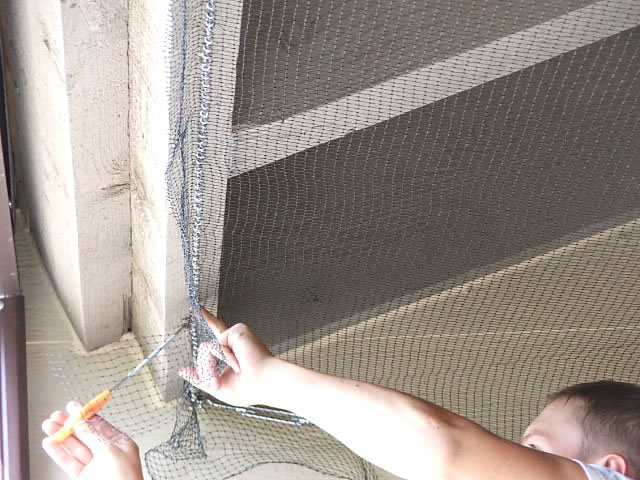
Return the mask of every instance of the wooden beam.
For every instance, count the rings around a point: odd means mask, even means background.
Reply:
[[[129,190],[129,162],[127,120],[128,102],[127,33],[127,0],[99,0],[91,2],[60,2],[56,0],[8,0],[3,6],[2,17],[9,81],[8,102],[13,124],[12,133],[15,157],[22,174],[22,198],[31,228],[58,294],[79,336],[86,347],[92,349],[116,339],[128,328],[131,264]]]
[[[500,77],[513,73],[556,56],[605,38],[640,24],[640,4],[627,0],[604,0],[444,60],[397,77],[325,105],[292,116],[280,121],[257,127],[241,128],[234,133],[235,148],[230,176],[235,176],[324,143],[376,124]]]

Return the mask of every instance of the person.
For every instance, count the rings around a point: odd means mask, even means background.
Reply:
[[[275,357],[248,326],[238,324],[229,328],[219,319],[203,310],[206,320],[218,339],[229,366],[216,376],[217,359],[212,343],[203,343],[199,349],[197,365],[183,368],[179,373],[184,379],[221,400],[236,406],[267,405],[292,411],[324,429],[365,459],[404,479],[480,480],[640,480],[640,385],[609,381],[575,385],[550,396],[549,403],[525,431],[520,444],[502,439],[474,423],[432,403],[385,387],[316,372]],[[78,427],[75,434],[60,445],[47,437],[43,441],[44,450],[74,479],[142,479],[138,448],[131,439],[96,415]],[[67,413],[55,412],[43,424],[44,433],[53,434],[80,404],[70,403]]]

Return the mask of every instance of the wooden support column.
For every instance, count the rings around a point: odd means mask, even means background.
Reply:
[[[133,266],[132,271],[132,327],[147,354],[160,339],[172,333],[189,312],[188,296],[185,284],[184,257],[177,221],[169,205],[165,175],[170,154],[170,93],[181,87],[192,98],[201,98],[200,70],[195,62],[189,62],[189,81],[182,85],[170,85],[168,55],[172,54],[167,46],[169,1],[165,0],[129,0],[129,26],[131,181]],[[201,294],[212,302],[206,305],[214,311],[217,305],[217,290],[219,270],[228,169],[221,167],[227,164],[232,135],[231,122],[235,92],[236,63],[238,54],[242,5],[240,0],[219,0],[213,3],[215,10],[215,24],[209,35],[213,43],[209,57],[209,121],[202,133],[207,136],[209,144],[208,153],[200,172],[206,195],[201,201],[210,226],[200,233],[208,238],[207,245],[200,248],[200,257],[209,268],[200,273],[207,276],[208,291]],[[176,355],[175,348],[189,349],[189,336],[184,334],[172,349],[160,354],[151,367],[163,399],[171,398],[180,377],[166,373],[177,371],[180,362],[189,361],[188,356]],[[195,22],[190,34],[188,58],[198,58],[204,47],[205,26],[203,22]],[[196,101],[182,119],[189,124],[191,145],[195,145],[199,129],[200,105]],[[184,12],[203,14],[209,2],[191,2],[193,8]],[[187,147],[187,162],[194,175],[196,148]],[[178,10],[183,2],[176,2]],[[188,179],[192,187],[193,176]]]
[[[131,207],[132,221],[132,327],[147,355],[161,339],[172,333],[189,312],[185,281],[182,249],[176,220],[168,208],[165,174],[169,154],[168,71],[165,58],[166,47],[168,0],[129,0],[129,22],[130,46],[129,50],[130,82]],[[171,365],[164,351],[150,366],[164,399],[179,380],[178,375],[173,375],[175,382],[167,381],[167,368],[177,371],[178,365]],[[183,335],[182,342],[187,348],[187,336]]]
[[[12,122],[12,138],[15,157],[21,172],[21,203],[57,292],[81,340],[89,350],[115,340],[129,328],[129,301],[131,286],[131,270],[128,125],[127,0],[96,0],[89,2],[75,2],[63,0],[6,0],[0,10],[8,81],[8,104]]]

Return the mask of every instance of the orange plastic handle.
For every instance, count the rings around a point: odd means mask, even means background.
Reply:
[[[56,442],[61,443],[73,434],[75,425],[82,420],[88,420],[92,417],[105,406],[111,397],[111,390],[105,390],[90,401],[82,408],[68,418],[60,429],[56,433],[51,436]]]

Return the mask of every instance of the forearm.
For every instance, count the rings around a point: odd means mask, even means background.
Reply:
[[[450,447],[451,429],[460,417],[432,404],[406,394],[371,384],[323,374],[280,360],[275,360],[263,373],[264,389],[269,392],[266,403],[274,407],[287,409],[306,418],[335,437],[364,458],[389,471],[404,478],[438,478],[446,461]]]
[[[215,375],[215,363],[207,359],[210,351],[201,348],[198,353],[198,368],[192,366],[182,369],[180,374],[187,380],[226,402],[238,406],[264,404],[289,410],[308,419],[334,436],[364,458],[406,479],[511,480],[516,476],[521,480],[583,480],[584,474],[580,466],[570,460],[530,449],[498,437],[478,425],[433,404],[399,392],[370,384],[331,376],[308,370],[272,356],[267,348],[246,325],[237,324],[228,329],[220,320],[203,311],[208,322],[218,336],[218,340],[234,368],[227,368],[220,376]]]

